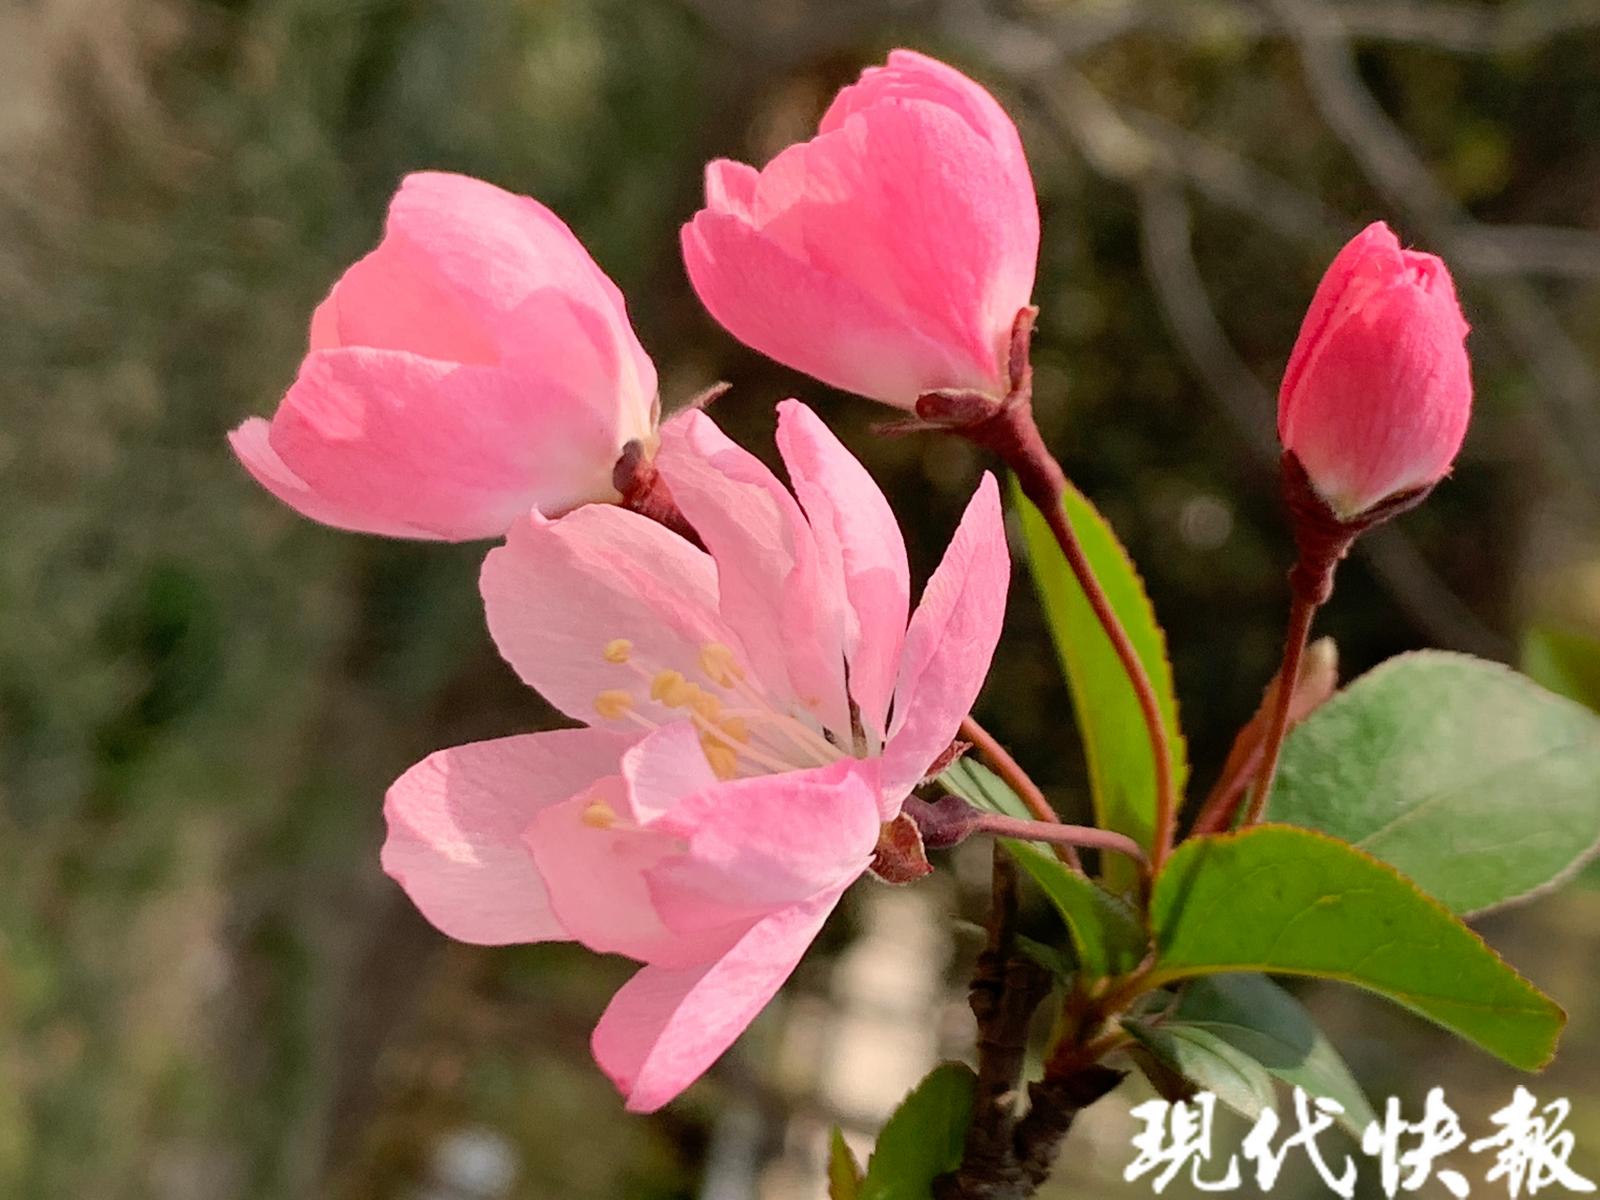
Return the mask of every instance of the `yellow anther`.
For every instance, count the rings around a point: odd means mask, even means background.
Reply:
[[[611,827],[617,822],[617,815],[615,811],[609,804],[602,800],[594,800],[585,807],[581,815],[582,824],[597,829],[606,829]]]
[[[689,685],[681,673],[674,670],[663,670],[653,677],[650,686],[650,695],[652,699],[671,707],[678,707],[684,703],[685,690]]]
[[[713,695],[694,684],[688,684],[687,706],[694,712],[707,721],[714,724],[720,720],[722,712],[721,702]]]
[[[633,646],[630,640],[623,638],[617,638],[607,643],[603,650],[603,656],[606,661],[615,664],[623,664],[629,661]]]
[[[633,696],[625,690],[614,689],[603,691],[596,696],[594,703],[595,710],[602,717],[609,719],[620,719],[632,709],[634,702]]]
[[[731,648],[721,643],[713,642],[703,645],[700,652],[700,665],[705,674],[716,684],[723,687],[729,687],[736,681],[745,678],[745,672],[737,661]]]
[[[721,722],[720,727],[723,732],[734,741],[743,743],[749,740],[749,734],[748,727],[744,719],[739,717],[728,717]]]
[[[730,747],[708,735],[702,737],[701,742],[706,759],[714,774],[721,780],[733,779],[738,773],[738,761],[736,752]]]

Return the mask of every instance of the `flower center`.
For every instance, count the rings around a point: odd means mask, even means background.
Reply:
[[[848,755],[808,711],[776,704],[749,676],[731,648],[716,641],[701,646],[698,661],[699,682],[680,671],[639,661],[629,640],[618,638],[604,644],[601,657],[608,663],[623,667],[643,681],[649,699],[667,708],[681,711],[697,728],[708,765],[720,780],[826,765]],[[595,696],[594,707],[601,718],[629,721],[655,731],[661,725],[635,710],[635,693],[626,687],[606,689]]]

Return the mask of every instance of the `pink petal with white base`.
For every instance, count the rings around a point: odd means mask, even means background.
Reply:
[[[787,681],[789,696],[775,695],[774,700],[794,699],[832,728],[849,728],[843,664],[845,597],[836,562],[830,564],[819,552],[809,524],[794,497],[761,461],[731,441],[706,414],[691,410],[664,424],[657,464],[679,508],[716,560],[720,613],[737,635],[749,657],[748,667],[761,686],[770,689]]]
[[[716,643],[738,648],[738,639],[717,615],[717,573],[711,558],[682,538],[640,514],[609,506],[588,506],[552,522],[535,514],[511,527],[506,543],[487,555],[479,580],[490,631],[501,653],[528,685],[569,716],[619,729],[638,728],[627,713],[606,717],[595,707],[602,694],[627,693],[631,713],[662,725],[684,715],[650,698],[650,677],[670,669],[695,677],[705,645]],[[627,662],[612,663],[604,656],[608,645],[627,642]]]
[[[908,629],[896,691],[890,737],[883,759],[885,818],[893,817],[905,795],[920,781],[927,769],[950,744],[981,689],[1002,629],[1010,563],[997,485],[992,475],[985,473],[940,564],[929,581]]]
[[[546,888],[523,842],[523,833],[539,812],[563,801],[615,770],[618,759],[632,739],[604,731],[581,729],[533,734],[471,744],[437,752],[410,769],[390,787],[384,807],[389,833],[382,852],[383,869],[398,881],[425,916],[445,933],[462,941],[495,944],[567,939],[570,935],[551,910]]]
[[[864,723],[880,741],[885,731],[909,610],[909,570],[903,537],[887,501],[867,471],[810,408],[794,399],[779,404],[778,444],[797,494],[821,546],[826,537],[836,546],[850,610],[845,649],[849,670],[849,688]]]

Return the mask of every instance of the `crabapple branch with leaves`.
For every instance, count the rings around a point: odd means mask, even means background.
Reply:
[[[970,714],[1001,636],[1011,562],[998,481],[983,475],[918,603],[894,509],[863,465],[800,400],[779,404],[776,441],[789,484],[722,432],[700,397],[662,420],[655,368],[630,327],[623,298],[557,217],[535,201],[459,175],[425,172],[401,183],[379,246],[349,269],[312,316],[309,353],[273,417],[247,419],[230,437],[236,456],[267,491],[312,520],[361,533],[449,541],[493,539],[479,578],[488,629],[502,657],[575,726],[441,750],[402,773],[387,794],[382,866],[445,935],[484,944],[571,940],[640,964],[597,1022],[591,1049],[634,1112],[669,1104],[726,1050],[782,986],[846,890],[864,876],[913,885],[958,841],[995,840],[990,933],[971,985],[977,1067],[940,1066],[890,1119],[864,1172],[835,1137],[831,1200],[1005,1200],[1035,1193],[1076,1116],[1137,1069],[1162,1088],[1211,1088],[1247,1106],[1279,1080],[1336,1102],[1355,1129],[1371,1112],[1349,1069],[1274,975],[1338,980],[1388,999],[1524,1071],[1552,1057],[1565,1016],[1463,922],[1565,880],[1600,844],[1600,716],[1492,663],[1430,651],[1400,656],[1339,691],[1332,643],[1306,644],[1339,562],[1360,532],[1421,502],[1455,462],[1472,406],[1465,323],[1445,265],[1373,224],[1340,252],[1312,301],[1279,396],[1285,499],[1298,552],[1283,663],[1182,840],[1178,820],[1189,771],[1165,636],[1130,557],[1039,436],[1029,361],[1040,216],[1020,135],[994,96],[951,66],[901,50],[837,95],[813,137],[757,168],[723,160],[706,168],[706,204],[681,230],[687,277],[711,314],[739,340],[813,378],[904,411],[893,431],[940,429],[988,449],[1011,470],[1014,525],[1066,678],[1085,755],[1094,826],[1061,823],[1042,788]],[[1017,934],[1024,889],[1043,898],[1057,923],[1049,945]],[[1058,999],[1038,1078],[1024,1078],[1035,1011]],[[1305,1054],[1262,1053],[1288,1036]]]

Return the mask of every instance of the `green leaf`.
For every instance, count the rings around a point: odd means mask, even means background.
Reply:
[[[1524,633],[1522,648],[1522,668],[1534,681],[1556,693],[1578,702],[1593,710],[1600,711],[1600,639],[1568,628],[1537,624]]]
[[[1097,824],[1130,835],[1148,850],[1151,843],[1156,807],[1154,760],[1137,697],[1110,642],[1071,571],[1044,517],[1013,484],[1013,498],[1019,512],[1031,570],[1068,684],[1088,766]],[[1136,570],[1107,523],[1082,494],[1068,484],[1063,501],[1066,515],[1098,580],[1149,676],[1167,727],[1175,791],[1181,795],[1188,769],[1165,639]],[[1134,867],[1120,856],[1107,855],[1105,872],[1119,890],[1134,881]]]
[[[862,1172],[845,1140],[839,1127],[835,1124],[831,1134],[828,1176],[828,1200],[860,1200],[862,1179]]]
[[[1091,979],[1130,971],[1139,965],[1148,951],[1148,938],[1133,907],[1089,879],[1067,868],[1052,852],[1037,845],[1013,839],[1003,839],[1008,850],[1051,901],[1067,925],[1079,965]]]
[[[959,1166],[974,1097],[976,1077],[967,1066],[957,1063],[944,1063],[926,1076],[899,1106],[882,1129],[860,1187],[859,1200],[930,1200],[933,1180]]]
[[[1122,1021],[1122,1026],[1159,1059],[1201,1090],[1213,1092],[1221,1102],[1251,1120],[1275,1104],[1275,1095],[1271,1077],[1259,1063],[1215,1033],[1203,1027],[1172,1021],[1155,1024],[1129,1018]]]
[[[1275,1077],[1310,1094],[1336,1101],[1345,1109],[1340,1122],[1358,1138],[1374,1116],[1366,1097],[1346,1064],[1297,999],[1263,975],[1217,975],[1190,983],[1173,1012],[1173,1021],[1189,1028],[1206,1030],[1254,1060]]]
[[[1471,1041],[1514,1066],[1534,1071],[1550,1060],[1565,1017],[1560,1008],[1498,958],[1469,928],[1391,867],[1321,833],[1281,826],[1259,826],[1240,833],[1188,839],[1171,856],[1152,890],[1151,915],[1157,954],[1149,985],[1226,972],[1260,972],[1321,977],[1351,983],[1379,993]]]
[[[1273,821],[1321,830],[1388,862],[1457,913],[1481,912],[1539,892],[1573,873],[1600,848],[1600,717],[1497,664],[1451,653],[1426,651],[1396,657],[1364,676],[1311,715],[1288,739],[1268,812]]]

